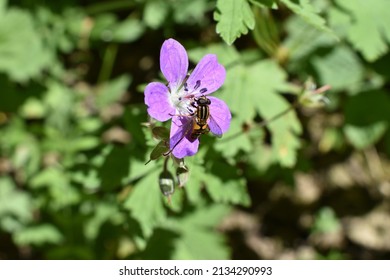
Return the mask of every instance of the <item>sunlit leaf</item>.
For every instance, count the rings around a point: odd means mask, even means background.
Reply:
[[[133,190],[124,204],[124,207],[130,211],[131,216],[135,218],[139,222],[145,236],[150,236],[152,232],[154,227],[164,219],[166,215],[162,200],[163,198],[159,190],[158,179],[159,181],[159,174],[158,169],[148,174],[137,183]]]
[[[183,0],[179,1],[171,2],[174,13],[174,21],[180,24],[182,23],[189,24],[196,24],[194,23],[201,24],[207,22],[208,19],[205,15],[210,8],[209,4],[207,0]]]
[[[295,1],[289,0],[281,0],[282,4],[283,3],[291,10],[296,14],[300,16],[304,20],[316,28],[327,33],[331,35],[335,38],[337,38],[336,34],[328,27],[326,26],[326,22],[324,18],[321,17],[310,2],[310,0],[299,0],[299,4],[295,3]]]
[[[123,75],[115,79],[111,80],[106,83],[102,85],[97,94],[97,98],[96,102],[98,106],[102,108],[106,106],[108,106],[114,103],[114,102],[118,102],[122,96],[123,96],[131,82],[131,79],[129,75]]]
[[[159,0],[155,0],[157,1],[148,1],[145,6],[145,8],[143,14],[143,19],[146,25],[152,29],[156,29],[160,27],[163,23],[167,15],[169,10],[169,6],[167,2],[165,1]]]
[[[325,233],[332,232],[336,231],[336,230],[340,229],[340,223],[335,213],[331,208],[325,207],[324,206],[317,214],[315,218],[315,220],[313,228],[313,232]]]
[[[0,72],[6,73],[14,80],[24,82],[33,77],[37,77],[45,68],[49,66],[50,60],[50,56],[42,42],[39,34],[34,28],[34,24],[33,19],[28,12],[15,8],[11,8],[3,12],[3,14],[0,18]],[[17,30],[17,36],[15,36],[15,30]],[[28,50],[27,52],[26,46],[28,46]]]
[[[246,0],[218,0],[216,6],[217,10],[214,14],[214,19],[217,21],[216,32],[221,35],[225,42],[230,45],[238,38],[243,34],[247,34],[249,30],[253,29],[255,25],[255,20],[249,4]]]
[[[19,245],[23,246],[30,245],[35,245],[39,246],[45,244],[58,244],[63,240],[63,236],[59,230],[52,225],[48,224],[41,224],[39,225],[30,227],[16,233],[14,237],[15,242]]]
[[[363,81],[363,68],[357,56],[349,49],[345,47],[339,47],[334,49],[331,53],[325,56],[320,57],[316,57],[313,61],[314,66],[316,67],[319,73],[321,84],[330,84],[333,90],[360,90],[360,85]]]
[[[348,39],[358,51],[359,50],[368,61],[374,61],[384,54],[389,50],[390,36],[390,15],[389,2],[385,0],[368,1],[362,0],[337,0],[336,2],[342,10],[344,14],[344,21],[349,21],[344,26],[346,29]]]
[[[363,149],[376,143],[384,134],[388,128],[390,104],[390,100],[384,91],[374,91],[372,92],[364,92],[349,99],[345,107],[345,115],[346,117],[344,131],[349,141],[358,149]]]
[[[178,231],[181,235],[174,244],[175,248],[172,258],[175,259],[185,259],[189,260],[204,259],[227,259],[229,255],[229,250],[225,245],[223,236],[212,230],[214,228],[229,211],[229,207],[221,205],[212,205],[214,206],[203,207],[187,214],[185,217],[174,220]]]
[[[262,8],[266,7],[271,8],[276,8],[277,6],[274,0],[254,0],[250,2],[256,5],[258,5]]]
[[[248,96],[242,98],[249,98],[257,111],[265,120],[272,120],[267,125],[271,132],[272,136],[272,146],[275,156],[282,166],[293,166],[296,161],[296,155],[297,151],[300,146],[299,140],[297,136],[301,131],[301,125],[294,111],[288,109],[291,105],[277,92],[286,87],[286,75],[284,71],[272,61],[263,61],[252,65],[248,73],[248,78],[246,92]],[[286,110],[290,110],[276,119],[272,119]]]
[[[287,66],[297,68],[295,67],[301,66],[305,58],[307,57],[319,48],[329,47],[333,46],[336,42],[336,40],[326,32],[318,32],[318,29],[314,27],[305,21],[301,17],[295,16],[290,18],[286,23],[287,37],[283,44],[284,47],[287,48],[288,56],[292,63]]]
[[[28,223],[32,221],[33,217],[33,203],[32,199],[28,194],[17,189],[15,185],[9,177],[4,177],[0,179],[0,227],[4,230],[11,232],[18,230]]]
[[[73,106],[74,99],[75,97],[73,92],[63,84],[59,83],[55,81],[51,81],[47,83],[48,87],[48,90],[45,97],[45,102],[47,105],[48,110],[47,115],[47,119],[48,125],[54,127],[60,132],[65,133],[69,128],[70,124],[69,122],[71,117]]]
[[[131,42],[137,40],[143,33],[145,28],[142,22],[136,19],[135,19],[130,18],[120,22],[114,26],[113,26],[111,30],[112,34],[112,39],[113,41],[122,42]]]
[[[236,168],[227,164],[223,164],[213,165],[210,161],[209,168],[205,168],[202,160],[196,159],[188,159],[186,162],[190,171],[188,182],[185,187],[186,192],[190,200],[196,202],[201,198],[201,190],[203,189],[208,192],[211,197],[214,201],[237,204],[248,206],[250,203],[250,199],[246,187],[246,182],[239,174]]]
[[[96,239],[103,224],[107,222],[110,222],[114,224],[123,223],[124,219],[123,214],[119,212],[117,206],[107,203],[99,203],[96,208],[93,216],[85,225],[84,230],[86,238],[92,240]]]
[[[45,169],[33,177],[30,183],[33,188],[38,189],[46,189],[49,195],[48,200],[49,205],[54,209],[61,209],[65,207],[76,204],[80,201],[80,193],[72,185],[69,177],[64,171],[57,168],[52,167]]]
[[[233,118],[230,125],[228,132],[224,134],[222,138],[217,140],[214,145],[215,149],[221,153],[224,157],[229,158],[233,157],[241,151],[247,153],[248,153],[253,149],[252,144],[250,140],[249,133],[245,133],[243,130],[243,125],[239,118]]]

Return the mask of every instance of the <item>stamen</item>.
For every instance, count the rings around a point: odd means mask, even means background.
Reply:
[[[184,83],[184,90],[187,91],[188,91],[188,87],[187,83]]]
[[[206,91],[207,93],[207,88],[202,88],[200,91],[201,94],[205,93]]]
[[[187,108],[187,109],[191,116],[192,115],[194,114],[194,110],[192,108],[188,107]]]
[[[195,86],[194,85],[194,90],[198,89],[200,87],[201,83],[201,81],[199,80],[197,80]]]

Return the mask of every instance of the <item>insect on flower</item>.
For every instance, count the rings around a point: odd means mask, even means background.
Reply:
[[[164,155],[169,155],[175,148],[184,138],[190,131],[190,138],[194,140],[198,139],[201,135],[206,134],[210,131],[209,124],[207,123],[211,122],[214,128],[215,128],[213,134],[218,137],[222,137],[222,131],[218,125],[215,121],[210,115],[210,110],[209,106],[211,103],[210,99],[204,96],[199,97],[201,98],[194,98],[194,101],[190,103],[195,109],[195,113],[190,109],[188,110],[192,112],[191,114],[193,117],[192,122],[188,122],[185,131],[183,135],[171,149]]]
[[[200,136],[201,135],[209,132],[208,122],[210,115],[210,111],[209,106],[211,102],[207,97],[203,96],[199,97],[201,98],[195,99],[195,100],[192,104],[195,108],[195,104],[197,105],[196,108],[195,119],[193,122],[193,127],[191,135],[192,138],[199,138]]]
[[[158,82],[149,83],[145,89],[145,103],[148,107],[148,112],[150,116],[160,121],[165,121],[172,119],[169,144],[171,153],[177,158],[194,155],[198,149],[200,135],[204,134],[210,131],[215,135],[220,136],[227,131],[230,125],[231,115],[230,111],[225,102],[215,97],[208,96],[221,87],[226,77],[226,72],[223,66],[218,63],[216,55],[210,54],[205,55],[199,62],[190,75],[188,75],[188,57],[185,49],[180,43],[173,39],[168,39],[163,43],[160,54],[160,67],[163,74],[168,81],[168,85]]]

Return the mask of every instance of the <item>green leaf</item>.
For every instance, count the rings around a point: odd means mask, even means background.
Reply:
[[[61,209],[77,204],[80,200],[80,194],[71,184],[70,179],[64,171],[54,167],[46,168],[31,179],[30,183],[33,188],[40,189],[47,189],[49,194],[48,201],[49,205],[54,209]]]
[[[4,12],[5,12],[7,6],[7,2],[9,1],[6,0],[0,0],[0,17],[2,17]]]
[[[182,0],[180,1],[171,1],[171,6],[173,10],[174,14],[174,19],[176,23],[183,24],[202,24],[207,23],[207,17],[205,16],[209,8],[209,4],[207,0]]]
[[[19,82],[24,82],[31,78],[36,77],[47,67],[49,66],[50,60],[50,55],[43,44],[39,33],[34,28],[34,22],[29,13],[15,8],[5,10],[0,18],[0,72],[4,72],[12,79]],[[28,51],[25,49],[28,45]]]
[[[146,25],[151,28],[154,29],[158,29],[164,22],[164,21],[168,14],[169,10],[169,6],[167,2],[165,1],[160,0],[156,0],[154,1],[148,1],[145,6],[143,15],[143,19]]]
[[[129,173],[130,168],[132,151],[127,147],[118,146],[114,146],[110,151],[104,158],[104,162],[103,163],[98,170],[99,176],[101,180],[101,187],[106,190],[112,190],[121,186],[124,179]]]
[[[327,233],[336,231],[341,228],[340,227],[340,223],[335,213],[332,209],[328,207],[324,207],[317,213],[313,227],[313,232],[323,233]]]
[[[49,128],[56,128],[63,135],[67,133],[70,128],[70,120],[72,113],[74,102],[75,97],[74,92],[63,84],[54,81],[47,82],[48,89],[44,100],[48,109],[47,114],[47,122]]]
[[[29,119],[39,119],[44,117],[46,113],[46,109],[42,101],[35,97],[31,97],[29,98],[28,98],[20,109],[21,111],[20,113],[24,118]]]
[[[218,202],[238,204],[244,206],[249,206],[251,202],[246,185],[246,180],[240,174],[236,167],[229,165],[226,163],[218,162],[218,164],[214,164],[210,169],[205,177],[206,190],[214,201]]]
[[[109,13],[98,14],[94,19],[94,23],[93,27],[91,31],[91,38],[96,40],[111,41],[112,39],[112,32],[111,28],[117,23],[117,19],[116,18],[113,14]]]
[[[69,145],[69,150],[73,152],[76,152],[90,150],[97,147],[100,143],[100,139],[98,137],[94,136],[83,136],[85,137],[81,137],[77,138],[75,137],[70,140]]]
[[[125,219],[122,213],[118,210],[117,206],[106,202],[101,203],[97,204],[94,210],[94,214],[92,218],[88,220],[88,221],[85,225],[84,230],[86,238],[90,240],[95,240],[98,236],[100,229],[104,223],[109,222],[116,224],[123,223]]]
[[[256,113],[255,107],[253,101],[250,96],[250,93],[247,92],[248,88],[252,86],[248,76],[250,75],[250,68],[242,65],[239,65],[227,71],[227,75],[225,85],[221,94],[221,98],[225,100],[235,118],[239,119],[242,122],[249,122],[255,117]]]
[[[352,43],[357,50],[359,50],[368,61],[374,61],[386,53],[389,49],[388,45],[390,42],[390,15],[389,2],[385,0],[368,1],[362,0],[336,0],[337,5],[339,6],[344,13],[344,20],[342,17],[338,20],[348,21],[348,23],[344,25],[347,35],[348,40]]]
[[[276,163],[276,159],[272,150],[272,147],[263,144],[263,140],[264,136],[262,137],[257,137],[253,146],[254,147],[251,152],[247,154],[249,166],[248,175],[250,181],[251,177],[257,178],[266,174],[269,169],[271,165]]]
[[[273,1],[275,0],[250,0],[251,3],[260,7],[261,8],[267,7],[268,8],[277,8],[277,6],[275,2]]]
[[[319,74],[321,84],[330,84],[333,90],[346,90],[355,91],[360,89],[364,76],[363,67],[356,54],[346,47],[340,46],[341,47],[334,48],[328,55],[313,58],[313,64]]]
[[[30,227],[18,232],[14,235],[14,239],[15,243],[21,246],[31,245],[35,245],[39,246],[45,244],[56,244],[60,243],[63,239],[63,235],[61,234],[59,230],[52,225],[48,224],[41,224],[36,226]]]
[[[242,98],[249,98],[258,113],[266,120],[270,120],[289,109],[291,105],[277,92],[286,87],[286,73],[272,60],[259,62],[255,64],[248,69],[248,76],[246,92],[248,96]],[[300,146],[300,142],[297,134],[301,133],[301,125],[294,111],[290,111],[267,124],[267,126],[270,130],[272,135],[272,147],[276,158],[281,165],[290,167],[294,165],[296,161],[297,151]]]
[[[122,118],[125,124],[125,128],[133,134],[130,135],[134,138],[132,139],[135,145],[136,143],[140,147],[142,147],[139,152],[145,154],[143,151],[146,151],[145,135],[142,124],[147,118],[145,104],[132,104],[134,105],[127,106]]]
[[[218,164],[213,164],[210,161],[209,167],[205,168],[202,159],[189,158],[185,161],[189,168],[190,176],[185,188],[187,194],[190,201],[199,203],[201,196],[201,191],[204,187],[214,201],[219,202],[238,204],[245,206],[249,206],[250,202],[250,198],[246,186],[246,181],[239,173],[236,167],[231,166],[226,163],[218,162]]]
[[[18,230],[28,223],[32,221],[33,217],[33,210],[32,199],[28,194],[18,190],[12,180],[8,177],[0,178],[0,228],[9,232],[13,232]]]
[[[142,22],[136,19],[129,18],[129,19],[124,20],[112,27],[112,40],[118,42],[125,43],[132,42],[138,39],[144,32],[145,28]]]
[[[167,141],[165,140],[161,140],[154,148],[150,154],[148,163],[151,161],[155,160],[162,156],[162,155],[167,153],[168,151],[169,153],[169,148],[167,145]]]
[[[11,156],[11,161],[13,166],[18,170],[20,170],[21,174],[22,174],[28,178],[32,175],[36,173],[41,167],[41,156],[42,156],[39,144],[39,141],[35,139],[32,135],[27,134],[24,138],[19,140],[17,144],[13,153]]]
[[[233,119],[238,119],[243,122],[252,120],[255,115],[255,110],[252,102],[249,98],[245,97],[245,93],[247,82],[247,71],[245,67],[242,63],[242,58],[237,50],[232,46],[228,46],[224,44],[216,44],[208,46],[207,48],[200,48],[189,50],[189,56],[192,61],[197,62],[206,54],[217,54],[219,62],[226,66],[227,74],[223,88],[214,93],[217,97],[224,100],[233,114]]]
[[[131,216],[139,222],[143,232],[144,236],[149,237],[152,233],[154,228],[165,218],[166,214],[162,201],[163,197],[160,192],[158,183],[159,177],[159,170],[154,170],[141,179],[136,185],[135,187],[124,204],[125,208],[131,211]]]
[[[195,204],[200,202],[201,196],[201,191],[203,187],[204,174],[206,173],[203,162],[202,155],[198,153],[196,156],[186,158],[186,163],[188,167],[189,171],[189,178],[187,183],[184,188],[188,197],[189,201]]]
[[[131,79],[129,75],[123,75],[119,77],[104,83],[97,93],[97,98],[96,102],[99,107],[103,108],[112,104],[119,101],[120,99],[124,94],[129,86],[131,82]]]
[[[201,59],[201,58],[207,54],[216,54],[218,58],[218,62],[224,65],[228,70],[236,63],[240,63],[241,61],[240,53],[236,49],[234,46],[230,46],[223,43],[217,44],[211,44],[206,47],[200,47],[192,49],[188,51],[189,58],[195,63],[198,63]]]
[[[250,140],[249,133],[243,132],[243,124],[239,118],[232,118],[229,130],[223,135],[222,139],[217,140],[214,145],[215,149],[221,153],[225,158],[233,158],[240,151],[247,153],[251,152],[252,148],[252,144]]]
[[[221,222],[222,218],[226,216],[230,210],[230,208],[224,205],[215,205],[211,206],[203,206],[190,213],[188,213],[182,218],[172,220],[176,229],[180,235],[180,238],[177,238],[174,243],[175,249],[173,253],[172,259],[194,260],[209,259],[227,259],[229,256],[229,251],[225,244],[223,236],[213,229]]]
[[[217,22],[216,31],[223,39],[226,43],[230,45],[238,38],[243,34],[247,34],[249,30],[253,29],[255,25],[255,20],[249,4],[246,0],[217,0],[216,9],[214,14],[214,18]]]
[[[379,91],[374,91],[370,92],[363,92],[356,96],[349,98],[345,106],[345,121],[344,132],[350,142],[358,149],[363,149],[376,143],[384,134],[388,128],[388,124],[390,120],[388,112],[390,111],[390,99],[385,92]]]
[[[158,127],[153,127],[152,131],[153,137],[154,137],[159,140],[167,140],[169,137],[169,131],[166,127],[160,126],[156,126]]]
[[[283,46],[288,50],[289,60],[292,62],[287,66],[292,69],[296,64],[301,66],[303,59],[307,57],[313,52],[319,48],[331,47],[337,42],[334,38],[327,33],[323,32],[318,32],[318,29],[309,24],[300,17],[296,16],[292,16],[287,20],[286,29],[287,37],[285,41],[283,42]]]
[[[314,7],[310,2],[310,0],[299,0],[299,4],[297,4],[292,0],[279,0],[283,3],[292,11],[296,14],[300,16],[304,20],[316,28],[329,34],[338,40],[338,38],[336,34],[330,29],[326,26],[326,22],[317,12]]]
[[[227,67],[227,75],[225,83],[222,89],[217,92],[215,95],[224,100],[233,114],[232,128],[223,138],[216,142],[216,149],[220,151],[226,157],[232,157],[240,150],[249,151],[251,145],[249,140],[244,133],[240,133],[241,127],[244,123],[251,123],[257,112],[265,119],[271,119],[289,108],[291,105],[280,96],[279,91],[288,90],[289,87],[286,81],[287,75],[281,67],[271,60],[266,60],[254,63],[250,66],[246,66],[240,62],[241,58],[237,51],[232,47],[225,47],[218,45],[214,45],[209,48],[194,49],[189,52],[190,58],[196,61],[202,57],[205,53],[215,53],[225,65],[232,65],[231,68]],[[295,164],[297,151],[300,146],[299,140],[297,134],[301,133],[301,126],[294,111],[291,111],[269,124],[271,131],[273,140],[272,144],[275,158],[284,166],[291,166]],[[240,134],[238,139],[234,139],[236,134]]]

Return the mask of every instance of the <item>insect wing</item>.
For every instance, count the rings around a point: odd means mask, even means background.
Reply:
[[[223,132],[222,131],[222,130],[213,117],[210,115],[209,119],[209,123],[208,124],[209,128],[213,135],[215,135],[217,137],[222,137]]]
[[[231,114],[229,109],[225,102],[215,97],[208,97],[211,102],[210,106],[209,104],[210,112],[209,123],[208,123],[211,133],[217,136],[220,136],[228,130],[230,125],[231,118]]]

